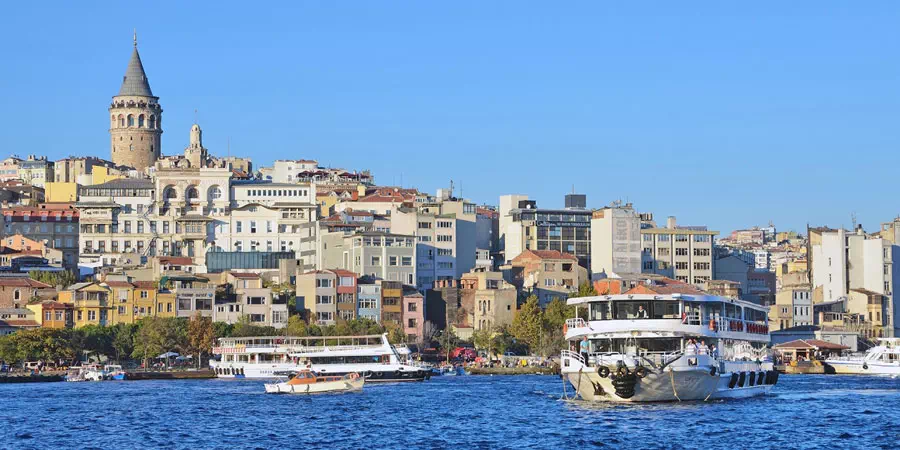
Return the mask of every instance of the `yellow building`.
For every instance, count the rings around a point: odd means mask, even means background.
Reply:
[[[74,326],[79,327],[90,325],[109,325],[112,307],[110,303],[111,289],[98,283],[90,282],[75,284],[62,291],[59,292],[58,297],[60,302],[74,305]]]
[[[116,173],[111,173],[109,168],[105,166],[98,165],[93,167],[92,172],[92,184],[102,184],[110,181],[125,178],[117,171],[113,171]]]
[[[78,185],[74,182],[47,182],[45,185],[45,201],[50,203],[77,202],[77,191]]]

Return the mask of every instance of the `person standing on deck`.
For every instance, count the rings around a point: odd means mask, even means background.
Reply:
[[[580,353],[584,361],[584,365],[588,365],[589,351],[590,345],[587,337],[585,336],[580,343]]]

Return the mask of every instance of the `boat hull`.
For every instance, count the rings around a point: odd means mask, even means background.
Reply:
[[[878,361],[850,360],[827,360],[823,362],[833,370],[835,374],[872,375],[900,375],[900,363],[887,363]]]
[[[287,382],[281,383],[271,383],[265,385],[266,393],[279,394],[311,394],[337,392],[346,392],[361,391],[367,379],[360,377],[356,378],[350,378],[333,381],[311,383],[305,384],[291,384]]]
[[[711,369],[702,367],[669,369],[661,371],[649,371],[645,377],[637,380],[634,385],[633,395],[624,397],[618,394],[610,376],[603,377],[595,371],[570,372],[564,374],[571,386],[575,388],[577,395],[584,400],[602,402],[622,402],[626,403],[643,402],[699,401],[719,399],[746,398],[768,394],[774,384],[749,384],[749,373],[745,373],[743,386],[736,382],[731,388],[732,373],[727,373],[711,375]],[[766,371],[754,372],[754,378],[762,378],[771,380],[772,375],[760,377],[759,373],[766,374]]]
[[[358,373],[366,378],[368,382],[392,382],[423,381],[430,378],[432,374],[429,370],[412,366],[398,365],[381,365],[377,364],[369,365],[358,364],[360,365],[331,366],[333,367],[313,365],[310,369],[324,376],[341,376],[353,373]],[[218,364],[213,367],[218,378],[240,378],[257,379],[276,378],[281,373],[298,371],[308,368],[304,365],[286,364]]]

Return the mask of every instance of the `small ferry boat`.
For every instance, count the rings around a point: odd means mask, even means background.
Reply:
[[[408,347],[391,345],[388,341],[387,334],[382,335],[348,336],[270,337],[221,338],[213,351],[221,360],[209,362],[217,377],[228,378],[273,378],[283,373],[309,369],[322,376],[343,375],[358,373],[370,382],[421,381],[431,377],[431,370],[412,364]]]
[[[836,374],[857,374],[880,375],[900,375],[900,338],[883,338],[878,340],[879,344],[866,351],[864,355],[839,358],[827,359],[823,362],[829,367],[833,368]]]
[[[779,378],[768,350],[767,308],[745,301],[709,295],[697,290],[691,293],[609,295],[568,299],[567,303],[583,313],[586,307],[588,320],[577,318],[567,319],[565,334],[571,350],[563,350],[561,357],[561,372],[582,399],[591,401],[638,402],[680,401],[751,397],[768,393]]]
[[[287,381],[276,383],[268,383],[264,385],[267,393],[313,394],[316,393],[357,391],[362,390],[365,383],[365,378],[356,373],[352,373],[341,376],[321,376],[309,370],[302,370],[296,373],[292,373]]]

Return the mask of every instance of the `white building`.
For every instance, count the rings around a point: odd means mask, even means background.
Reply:
[[[602,274],[609,276],[624,273],[641,273],[641,219],[630,203],[623,205],[617,203],[593,212],[591,223],[591,265],[590,269],[592,277]]]

